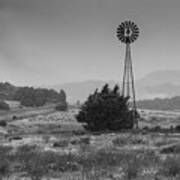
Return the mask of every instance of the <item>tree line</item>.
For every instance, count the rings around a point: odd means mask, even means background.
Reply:
[[[60,102],[65,103],[66,101],[66,94],[63,89],[59,92],[55,92],[57,91],[51,89],[51,90],[40,88],[34,89],[36,88],[30,87],[23,87],[18,89],[14,96],[14,100],[20,101],[22,106],[32,106],[37,107],[45,105],[47,103],[56,103]]]
[[[160,110],[180,110],[180,96],[175,96],[177,97],[167,98],[162,99],[160,98],[156,98],[152,100],[142,100],[137,102],[138,107],[144,109]]]
[[[5,104],[4,100],[13,100],[20,101],[21,105],[24,106],[39,107],[44,105],[48,103],[57,103],[59,106],[67,107],[66,96],[66,94],[64,90],[61,90],[58,92],[52,89],[41,88],[27,87],[28,86],[22,87],[17,87],[7,82],[5,83],[0,83],[0,109],[2,105],[2,109],[6,109],[8,110],[7,106]]]

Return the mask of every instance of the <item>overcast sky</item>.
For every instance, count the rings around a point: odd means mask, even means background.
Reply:
[[[124,45],[119,42],[116,37],[116,27],[123,21],[129,19],[134,21],[139,26],[141,33],[139,38],[132,46],[132,57],[136,80],[153,71],[168,69],[180,69],[180,9],[180,0],[0,0],[0,81],[9,81],[17,85],[39,85],[58,84],[68,82],[88,80],[92,79],[120,81],[123,68],[124,54]]]

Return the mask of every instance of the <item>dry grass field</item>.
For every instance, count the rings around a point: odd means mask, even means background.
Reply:
[[[46,179],[75,180],[165,180],[180,180],[180,135],[178,131],[173,128],[179,125],[180,117],[180,112],[167,112],[140,110],[142,118],[140,122],[141,131],[125,131],[118,133],[99,133],[93,134],[84,130],[82,126],[76,121],[75,116],[79,110],[71,109],[67,112],[55,112],[52,107],[48,108],[35,110],[35,109],[20,111],[15,111],[8,114],[1,114],[1,119],[8,121],[6,126],[0,126],[0,177],[12,179],[31,179],[35,180]],[[170,129],[167,131],[160,131],[163,129]],[[17,116],[13,120],[12,116]]]

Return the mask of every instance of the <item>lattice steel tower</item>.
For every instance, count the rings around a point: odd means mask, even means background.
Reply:
[[[130,44],[132,43],[138,38],[139,34],[139,29],[137,25],[134,22],[130,21],[125,21],[118,26],[117,31],[117,36],[118,38],[121,42],[126,44],[126,49],[124,67],[123,81],[122,88],[122,95],[126,97],[129,97],[132,101],[132,105],[133,117],[135,128],[138,128],[138,122],[136,114],[137,110],[136,102],[135,89],[134,78],[132,64],[131,53],[131,49]]]

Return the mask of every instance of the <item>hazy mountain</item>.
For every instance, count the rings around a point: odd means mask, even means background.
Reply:
[[[147,75],[143,78],[141,79],[136,82],[137,92],[140,96],[138,96],[139,99],[143,99],[159,97],[162,98],[166,97],[170,97],[180,95],[180,70],[166,70],[162,71],[159,71],[153,72]]]
[[[151,85],[153,86],[162,84],[166,84],[170,83],[173,84],[177,85],[176,84],[180,85],[180,70],[164,70],[162,71],[156,71],[148,74],[144,77],[142,79],[138,80],[137,85],[146,86],[151,86]]]
[[[153,72],[147,75],[141,79],[137,80],[136,84],[137,98],[140,99],[150,99],[158,97],[162,98],[176,96],[176,95],[180,95],[180,70],[167,70],[163,71],[159,71]],[[68,100],[71,102],[77,102],[75,101],[80,100],[82,101],[86,99],[89,94],[93,92],[96,88],[100,88],[107,82],[103,81],[90,80],[92,81],[75,82],[57,85],[52,86],[49,88],[53,88],[57,90],[63,89],[67,92]],[[109,81],[110,87],[118,82],[113,81]]]

